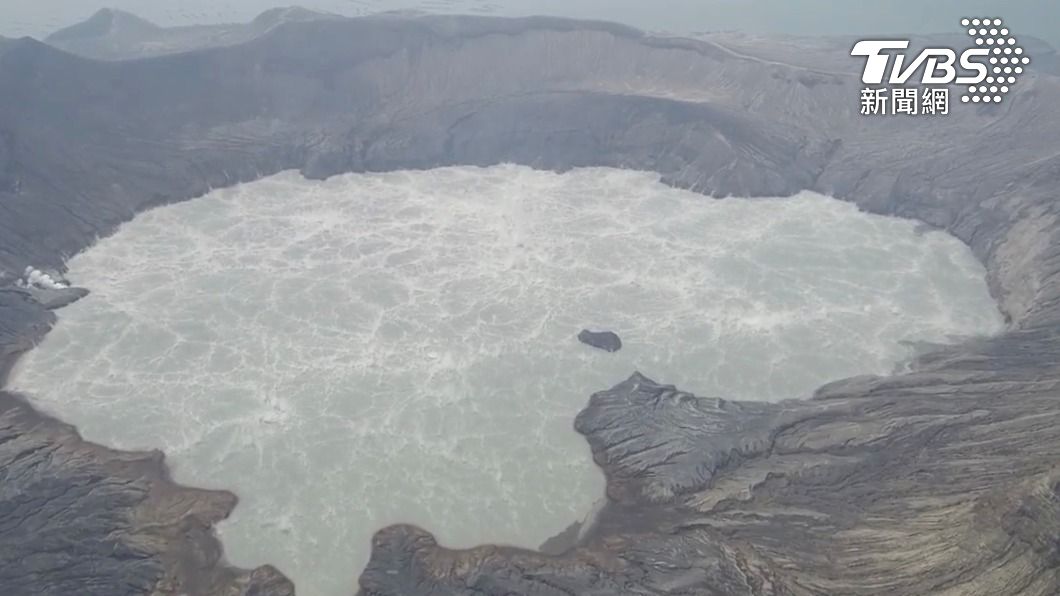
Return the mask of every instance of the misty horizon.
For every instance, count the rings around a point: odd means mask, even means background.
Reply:
[[[296,6],[352,18],[391,11],[420,11],[427,13],[512,17],[542,15],[618,22],[651,32],[684,35],[700,32],[738,31],[750,34],[777,34],[805,36],[954,33],[959,17],[991,16],[1003,11],[1007,23],[1022,35],[1036,37],[1056,47],[1060,45],[1060,4],[1049,7],[1053,14],[1043,19],[1044,3],[1034,0],[1006,2],[1002,11],[993,2],[948,0],[926,4],[913,0],[884,3],[851,2],[837,5],[830,0],[811,0],[799,3],[777,0],[760,1],[753,11],[748,11],[745,3],[728,0],[670,0],[660,3],[647,3],[636,0],[306,0],[288,3],[281,0],[190,0],[177,5],[156,3],[152,0],[56,0],[45,4],[23,3],[0,7],[0,36],[45,38],[60,29],[77,24],[106,8],[125,11],[163,27],[244,23],[273,8]]]

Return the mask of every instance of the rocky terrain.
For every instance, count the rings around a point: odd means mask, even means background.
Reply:
[[[622,345],[621,340],[618,335],[610,331],[600,331],[596,332],[584,329],[577,336],[578,340],[584,344],[609,352],[614,352],[620,350]]]
[[[1060,79],[1041,69],[1026,73],[1000,105],[952,105],[948,117],[859,117],[859,77],[820,51],[793,52],[793,40],[745,39],[732,48],[720,38],[664,39],[608,24],[545,18],[384,17],[290,21],[240,43],[127,62],[96,62],[29,39],[0,42],[0,269],[9,277],[28,266],[62,269],[63,260],[146,208],[201,195],[211,189],[296,167],[312,178],[353,171],[509,162],[557,170],[586,165],[657,170],[665,182],[712,196],[779,196],[807,188],[855,202],[864,210],[918,219],[964,239],[987,267],[990,286],[1009,324],[1005,334],[934,351],[919,358],[907,375],[837,380],[808,402],[746,403],[696,397],[638,375],[593,396],[575,422],[608,478],[607,502],[587,525],[549,542],[547,554],[492,545],[456,552],[439,547],[427,530],[401,525],[380,530],[359,583],[363,595],[741,594],[760,595],[845,594],[1050,595],[1060,592],[1060,206]],[[33,411],[20,397],[0,393],[0,594],[289,594],[293,588],[271,567],[247,572],[226,568],[209,528],[235,505],[233,495],[177,487],[168,480],[160,454],[123,454],[80,441],[72,429]],[[55,316],[21,292],[0,290],[0,352],[7,362],[46,333]]]

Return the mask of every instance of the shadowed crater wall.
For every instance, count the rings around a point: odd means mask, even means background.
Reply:
[[[1009,322],[1007,333],[926,354],[908,375],[849,379],[822,388],[814,401],[761,404],[699,398],[638,375],[592,398],[576,422],[608,478],[608,503],[560,556],[496,547],[449,552],[421,529],[398,525],[376,534],[372,559],[360,580],[363,594],[1055,594],[1060,587],[1060,555],[1055,538],[1060,522],[1060,406],[1057,402],[1060,302],[1056,183],[1060,177],[1058,79],[1042,71],[1023,76],[1001,106],[956,106],[947,118],[868,119],[857,116],[858,77],[811,64],[769,59],[771,41],[736,52],[718,42],[652,38],[615,25],[537,18],[381,17],[287,23],[241,44],[128,62],[94,62],[28,39],[0,42],[0,268],[53,267],[147,207],[198,196],[210,189],[296,167],[312,178],[353,171],[512,162],[550,170],[601,165],[657,171],[670,184],[714,196],[777,196],[807,189],[855,201],[867,211],[915,218],[961,237],[988,268],[990,286]],[[75,580],[85,593],[109,594],[116,584],[132,592],[286,594],[292,589],[270,568],[241,573],[221,566],[207,529],[235,504],[231,495],[190,491],[169,484],[157,456],[132,467],[107,463],[133,458],[78,441],[70,429],[36,415],[14,396],[0,395],[0,525],[16,528],[30,519],[85,521],[60,541],[48,532],[0,533],[0,583],[10,593],[60,594]],[[0,290],[0,354],[16,354],[36,341],[54,319],[19,291]],[[158,510],[144,494],[184,494],[182,505]],[[81,578],[70,543],[98,557]],[[140,538],[156,522],[145,507],[171,527],[197,528]]]

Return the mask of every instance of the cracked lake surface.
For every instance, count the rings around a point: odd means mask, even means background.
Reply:
[[[61,311],[59,325],[19,365],[11,384],[92,440],[123,449],[163,448],[179,482],[236,491],[242,502],[220,531],[229,560],[240,566],[274,563],[308,596],[350,594],[369,552],[370,535],[384,525],[401,522],[420,524],[452,548],[491,542],[533,547],[582,517],[603,494],[603,481],[572,421],[592,392],[612,386],[635,370],[701,395],[770,400],[810,396],[820,384],[853,374],[890,372],[912,353],[908,343],[998,332],[1003,324],[984,282],[984,270],[962,243],[942,232],[926,232],[914,222],[862,213],[849,204],[810,192],[779,199],[712,199],[662,185],[655,174],[595,168],[556,174],[507,165],[337,176],[321,183],[290,172],[147,212],[69,262],[71,281],[93,290],[89,297]],[[582,327],[615,330],[623,339],[624,349],[611,355],[576,342]]]

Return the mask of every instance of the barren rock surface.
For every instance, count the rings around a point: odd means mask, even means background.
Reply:
[[[5,594],[265,594],[276,595],[293,594],[293,587],[279,572],[268,566],[247,573],[219,566],[220,550],[210,527],[228,514],[237,499],[230,493],[176,487],[166,476],[161,452],[141,453],[117,452],[81,440],[72,428],[37,414],[17,396],[0,392],[0,465],[4,485],[0,497],[0,584]]]
[[[558,170],[584,165],[658,170],[667,182],[713,196],[783,195],[807,188],[855,202],[868,211],[919,219],[961,237],[987,266],[990,285],[1010,323],[1007,333],[925,354],[907,375],[840,380],[819,390],[816,400],[762,404],[699,398],[640,376],[594,395],[576,421],[608,479],[608,503],[572,547],[557,556],[495,546],[449,552],[424,530],[403,525],[380,530],[359,586],[366,596],[425,594],[785,594],[1057,594],[1060,586],[1060,245],[1056,191],[1060,175],[1060,79],[1039,70],[1026,73],[1000,106],[958,105],[945,118],[860,118],[858,76],[810,53],[791,64],[769,39],[743,40],[737,51],[719,41],[651,38],[621,26],[561,20],[397,16],[285,23],[240,44],[129,62],[95,62],[28,39],[0,42],[0,271],[62,266],[63,259],[150,206],[191,198],[210,189],[295,167],[316,178],[349,171],[511,162]],[[270,567],[244,573],[225,568],[208,528],[234,505],[233,496],[172,486],[157,455],[119,453],[81,442],[69,428],[35,413],[15,396],[0,395],[0,594],[120,593],[285,594],[292,588]],[[0,355],[26,350],[55,319],[20,293],[0,291]]]
[[[604,351],[613,352],[618,351],[622,345],[621,340],[618,335],[610,331],[591,331],[584,328],[577,336],[578,340],[582,343]]]

